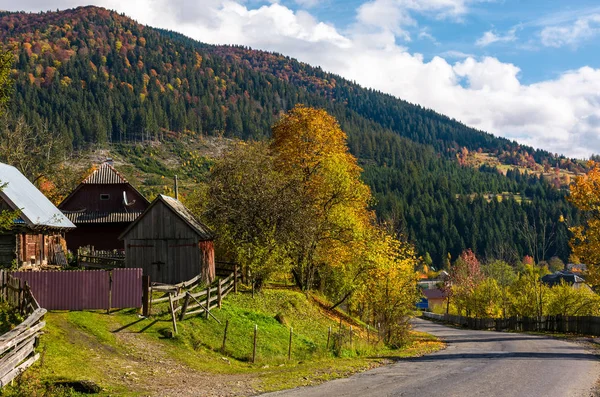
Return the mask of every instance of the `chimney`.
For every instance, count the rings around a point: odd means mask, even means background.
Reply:
[[[175,199],[178,200],[178,178],[176,174],[174,177],[174,191]]]
[[[106,158],[105,163],[106,163],[111,166],[114,166],[114,162],[112,158],[111,157],[107,157],[109,158]]]

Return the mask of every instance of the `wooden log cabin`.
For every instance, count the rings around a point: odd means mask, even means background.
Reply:
[[[55,206],[22,174],[16,168],[6,164],[0,163],[0,194],[0,211],[19,211],[18,216],[14,221],[13,226],[7,230],[0,230],[0,266],[9,267],[13,265],[34,264],[38,265],[47,263],[65,265],[64,247],[64,232],[74,229],[75,225]],[[57,256],[60,252],[59,263]]]
[[[160,194],[150,205],[146,211],[124,231],[120,238],[124,240],[125,252],[125,267],[132,268],[143,268],[144,274],[150,276],[151,282],[174,284],[189,280],[201,274],[204,282],[211,283],[215,277],[214,235],[212,231],[195,217],[181,202],[174,198]]]
[[[77,227],[76,233],[67,234],[67,245],[69,250],[76,252],[79,247],[91,246],[99,250],[123,250],[123,242],[118,239],[119,235],[149,207],[149,201],[137,190],[114,168],[110,159],[95,169],[58,206],[63,212]]]

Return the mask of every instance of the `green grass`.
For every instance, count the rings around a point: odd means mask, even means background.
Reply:
[[[380,343],[374,343],[375,336],[371,334],[367,343],[365,330],[354,324],[355,334],[351,345],[348,336],[349,323],[343,322],[346,338],[344,344],[338,349],[326,348],[329,326],[335,334],[339,328],[339,319],[335,314],[325,311],[310,298],[299,292],[279,289],[267,290],[253,297],[248,293],[231,294],[226,299],[221,310],[216,309],[212,312],[221,322],[196,316],[177,323],[179,334],[172,338],[165,338],[166,331],[172,330],[171,319],[164,314],[148,319],[140,318],[134,310],[119,311],[108,315],[103,312],[54,312],[46,315],[47,325],[39,349],[44,357],[27,374],[29,382],[49,385],[57,381],[91,380],[103,388],[103,395],[146,395],[150,393],[160,394],[166,386],[162,377],[165,373],[179,382],[189,379],[191,384],[205,384],[207,373],[224,385],[223,395],[232,394],[240,388],[245,395],[316,383],[348,375],[386,363],[391,358],[419,355],[442,348],[442,344],[430,336],[414,333],[403,349],[389,350]],[[258,338],[256,363],[251,362],[254,325],[258,325]],[[221,353],[224,325],[229,320],[227,345],[225,353]],[[292,360],[287,359],[290,327],[293,328]],[[284,325],[276,319],[275,315],[284,319]],[[202,395],[202,391],[195,390],[189,393]]]

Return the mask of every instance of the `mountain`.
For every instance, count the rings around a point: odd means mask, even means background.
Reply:
[[[575,161],[470,128],[435,112],[379,92],[363,88],[340,77],[282,55],[240,47],[206,45],[174,32],[143,26],[123,15],[97,7],[82,7],[70,10],[35,14],[0,12],[0,39],[15,54],[14,73],[16,88],[10,111],[13,116],[22,116],[33,126],[47,125],[67,150],[76,153],[89,148],[111,145],[117,148],[145,141],[175,142],[190,136],[221,136],[244,139],[262,139],[269,136],[271,125],[282,113],[298,103],[324,108],[337,118],[349,137],[350,150],[360,159],[365,178],[375,193],[377,214],[414,240],[422,254],[429,253],[436,264],[441,264],[449,252],[454,259],[464,248],[473,248],[481,257],[503,256],[509,251],[514,258],[529,254],[541,259],[556,255],[568,257],[566,230],[556,222],[561,214],[575,220],[577,215],[564,199],[564,193],[552,186],[538,174],[511,170],[517,166],[533,171],[540,167],[553,167],[571,172],[581,172],[584,168]],[[484,163],[469,167],[467,156],[475,153],[484,154],[511,166],[501,171]],[[536,244],[522,231],[531,229],[535,225]],[[539,240],[550,233],[556,237],[541,244]],[[497,194],[504,195],[502,200],[488,198]]]

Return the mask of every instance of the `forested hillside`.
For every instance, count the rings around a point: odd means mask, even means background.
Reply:
[[[124,16],[101,8],[84,7],[78,9],[40,14],[0,13],[0,39],[15,55],[13,76],[17,84],[10,112],[13,117],[22,116],[34,129],[46,126],[61,144],[52,150],[75,154],[93,147],[115,144],[126,145],[147,141],[175,141],[183,137],[215,135],[246,139],[262,139],[270,136],[271,127],[281,114],[299,103],[324,108],[339,120],[343,130],[348,133],[351,152],[359,158],[364,171],[363,177],[373,190],[376,200],[374,207],[381,218],[416,242],[421,254],[429,253],[436,265],[443,265],[449,253],[454,259],[467,247],[483,257],[501,257],[513,261],[527,254],[541,260],[557,255],[566,260],[568,256],[566,229],[558,220],[561,214],[575,224],[578,216],[564,199],[564,193],[537,177],[510,170],[505,177],[496,168],[467,166],[456,160],[464,150],[494,154],[506,164],[523,165],[531,162],[580,172],[583,168],[576,162],[472,129],[435,112],[360,86],[285,56],[238,47],[205,45],[178,34],[143,26]],[[505,198],[488,200],[484,195],[502,193]]]

